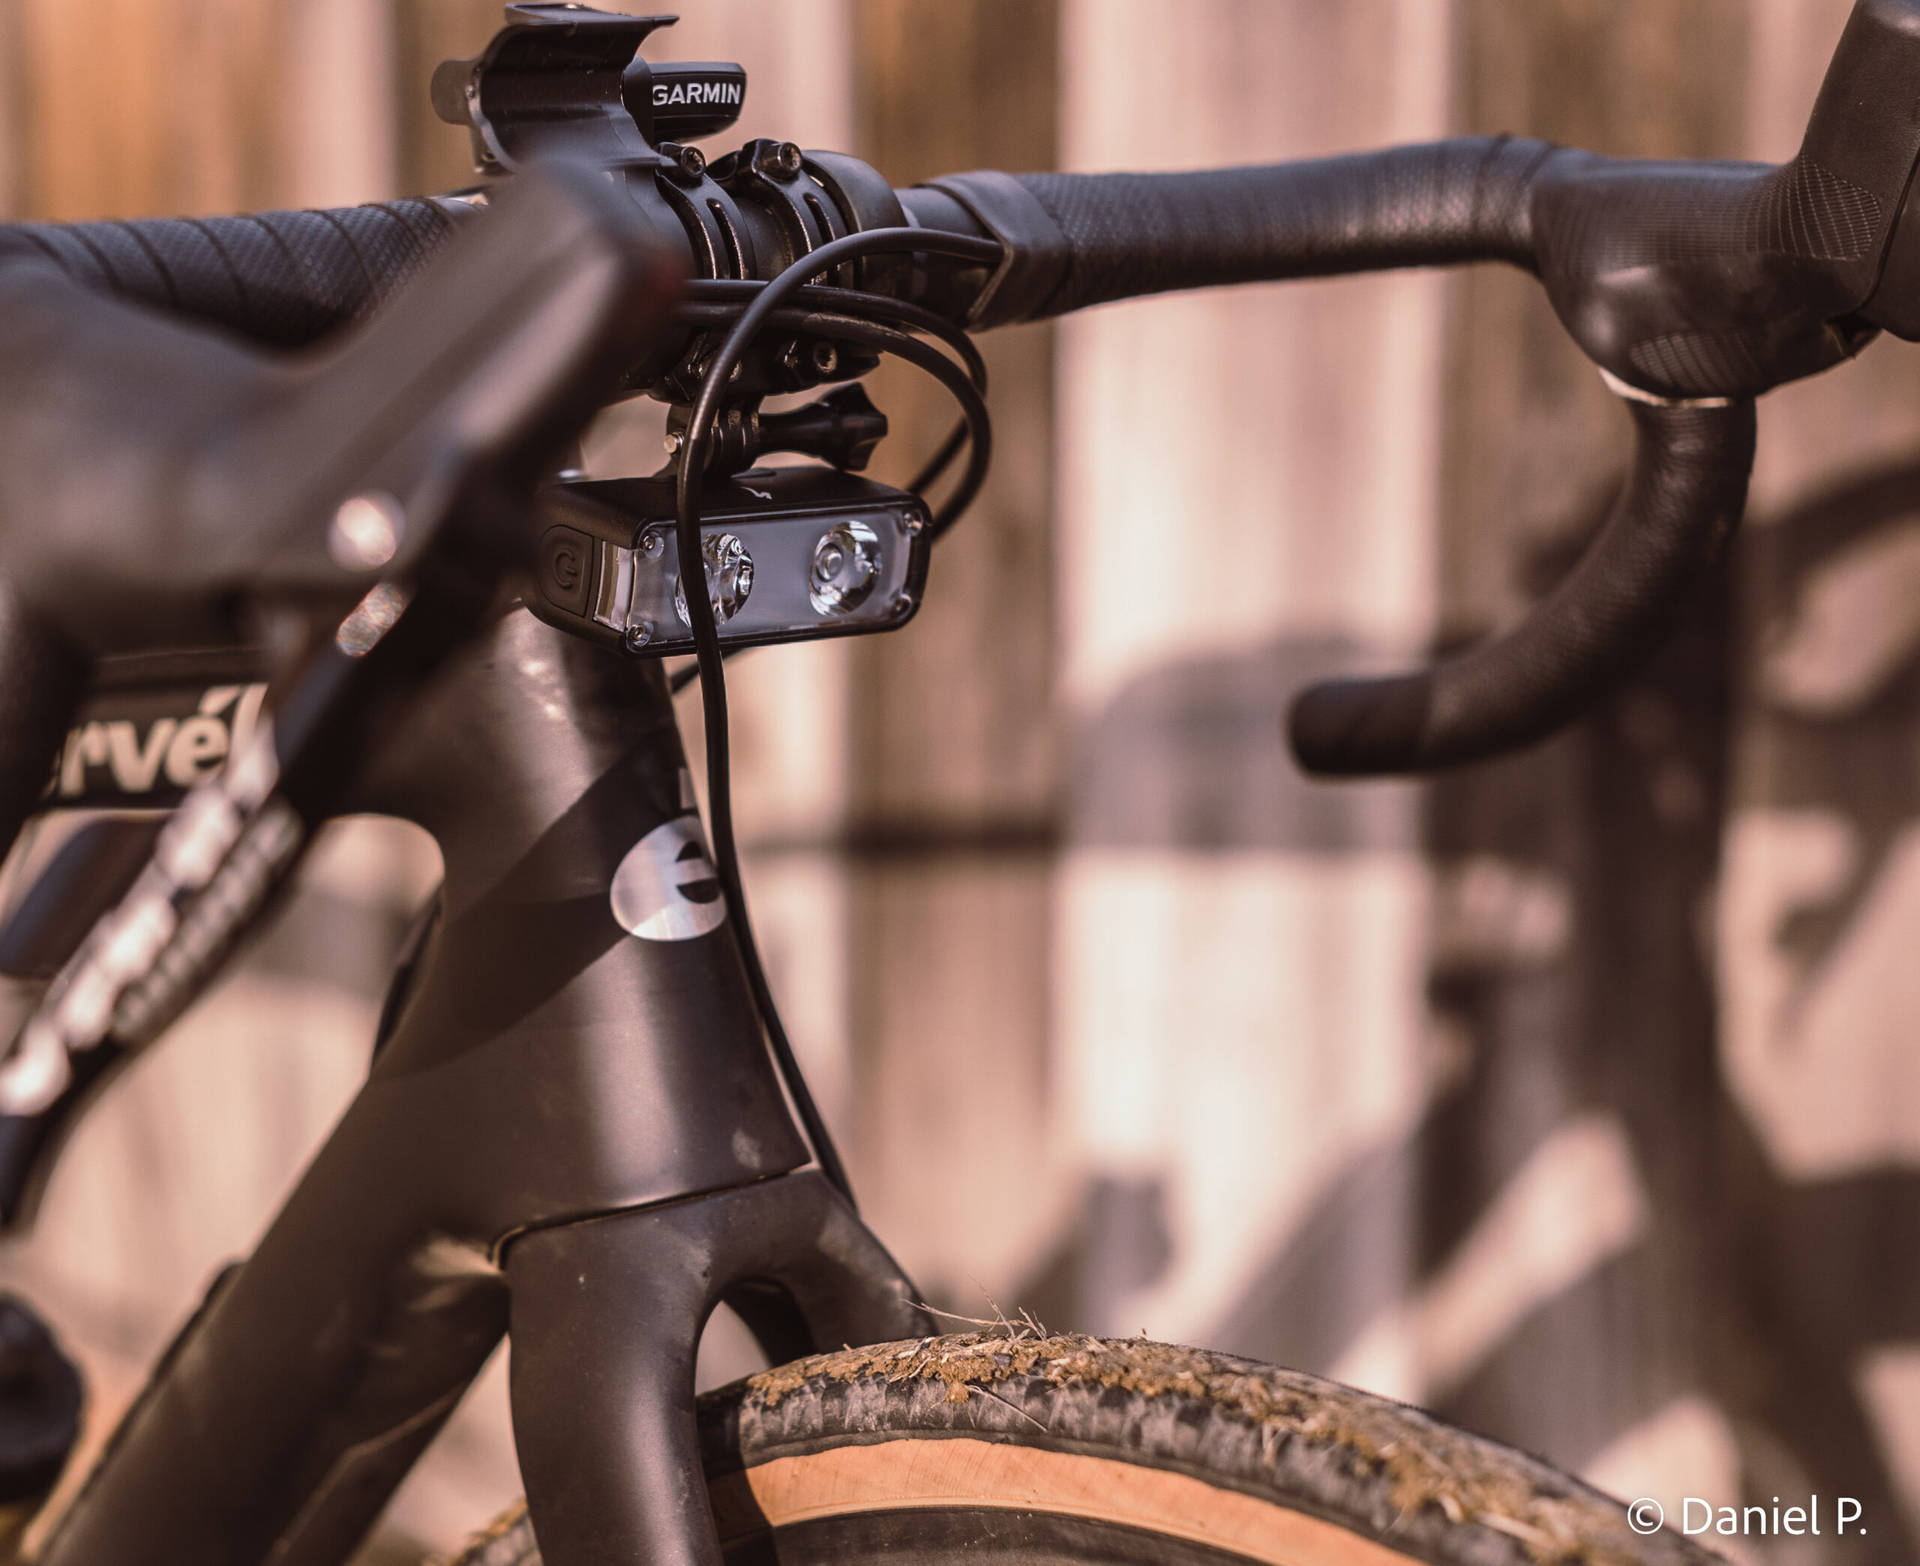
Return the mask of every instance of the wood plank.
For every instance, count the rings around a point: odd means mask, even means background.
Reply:
[[[975,1314],[988,1314],[974,1280],[1006,1279],[1040,1236],[1016,1231],[1045,1220],[1033,1200],[1044,1179],[1051,899],[1047,848],[1060,768],[1053,691],[1052,334],[1046,327],[997,332],[985,340],[996,438],[994,473],[978,502],[936,552],[925,606],[910,628],[853,648],[846,723],[851,836],[867,847],[854,862],[848,950],[854,1105],[852,1163],[871,1217],[929,1289]],[[1057,141],[1058,5],[1021,0],[859,0],[855,7],[855,151],[899,186],[949,170],[1051,168]],[[895,432],[875,468],[880,478],[902,482],[952,426],[952,408],[913,371],[886,369],[873,389]],[[982,852],[975,833],[1004,845]]]
[[[210,0],[188,7],[165,0],[106,0],[79,7],[60,0],[16,0],[28,107],[24,211],[54,220],[241,210],[273,204],[284,167],[284,142],[274,108],[299,66],[284,47],[285,7],[248,0]]]
[[[0,217],[16,217],[22,212],[27,128],[26,101],[27,72],[25,56],[20,44],[20,0],[0,0]]]

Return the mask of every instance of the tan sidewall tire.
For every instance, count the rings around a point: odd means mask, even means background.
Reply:
[[[898,1509],[1037,1511],[1150,1533],[1275,1566],[1408,1566],[1413,1559],[1318,1518],[1180,1473],[1100,1457],[963,1438],[902,1438],[776,1459],[717,1479],[709,1486],[723,1548],[734,1548],[770,1526],[777,1530],[827,1518]]]
[[[1635,1534],[1620,1504],[1525,1454],[1447,1426],[1424,1412],[1310,1376],[1193,1349],[1151,1343],[1021,1334],[969,1334],[846,1350],[774,1368],[700,1400],[701,1451],[722,1540],[731,1561],[813,1563],[948,1556],[970,1560],[1104,1559],[1103,1540],[1129,1562],[1253,1561],[1282,1566],[1514,1566],[1577,1560],[1585,1566],[1703,1566],[1718,1559],[1669,1532]],[[511,1514],[456,1559],[455,1566],[532,1566],[538,1557],[524,1516]]]

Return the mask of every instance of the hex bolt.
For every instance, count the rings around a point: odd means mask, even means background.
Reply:
[[[693,368],[694,377],[703,381],[710,375],[714,366],[716,355],[706,355],[701,358]],[[740,378],[745,366],[745,360],[737,360],[730,370],[727,378],[730,383]]]
[[[771,177],[783,179],[792,179],[802,171],[803,153],[796,143],[784,142],[761,148],[758,161],[761,172]]]
[[[668,142],[660,145],[658,151],[673,162],[676,176],[686,184],[697,184],[705,174],[707,164],[703,153],[697,148],[690,145]]]
[[[653,639],[654,627],[650,621],[643,620],[628,626],[624,634],[624,644],[628,651],[637,652],[645,648]]]

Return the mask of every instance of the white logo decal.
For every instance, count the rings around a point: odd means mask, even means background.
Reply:
[[[743,86],[737,81],[712,80],[695,82],[655,83],[653,87],[653,103],[656,108],[693,104],[737,107],[742,103]]]
[[[612,879],[610,897],[614,917],[626,931],[641,938],[660,941],[691,939],[717,929],[725,920],[724,897],[704,841],[698,816],[687,815],[674,818],[646,834],[623,858]]]
[[[195,712],[184,717],[164,716],[153,721],[142,737],[134,720],[125,719],[95,720],[69,731],[49,792],[61,798],[77,798],[93,790],[96,770],[104,768],[115,791],[136,795],[154,791],[163,784],[182,790],[219,767],[230,753],[241,753],[259,723],[266,685],[212,687],[202,694]]]

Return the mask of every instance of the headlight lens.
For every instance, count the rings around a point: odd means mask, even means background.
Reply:
[[[880,544],[877,534],[864,522],[847,520],[824,532],[814,550],[808,576],[809,598],[814,610],[821,615],[845,614],[859,607],[871,594],[879,576]]]

